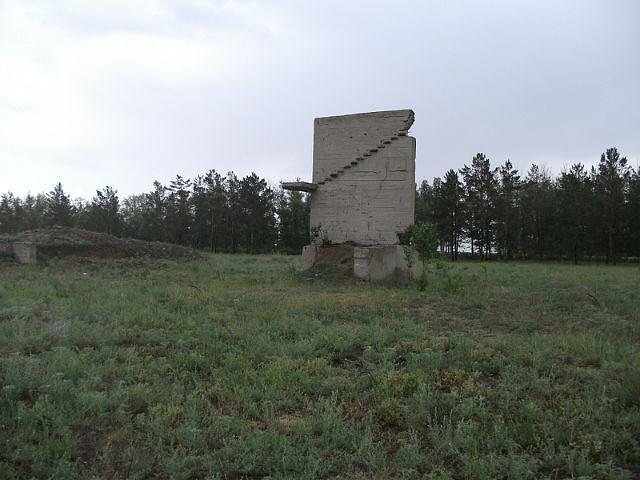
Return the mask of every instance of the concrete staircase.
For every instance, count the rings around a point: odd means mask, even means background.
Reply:
[[[321,181],[317,182],[318,185],[323,185],[334,180],[344,173],[345,171],[355,167],[363,162],[365,162],[367,158],[374,156],[401,137],[407,136],[407,130],[399,130],[392,136],[382,139],[375,147],[368,150],[356,157],[348,164],[331,173]]]

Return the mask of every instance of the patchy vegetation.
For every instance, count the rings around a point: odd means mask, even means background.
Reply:
[[[0,477],[5,478],[280,478],[636,478],[640,473],[640,313],[640,271],[637,266],[574,266],[551,264],[448,264],[438,267],[423,293],[411,287],[393,288],[345,280],[335,283],[298,274],[292,257],[212,255],[194,262],[152,261],[102,262],[86,265],[63,261],[39,266],[0,266]],[[449,288],[447,278],[455,278],[456,289]]]

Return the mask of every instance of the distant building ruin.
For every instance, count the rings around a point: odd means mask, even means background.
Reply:
[[[413,276],[406,250],[400,246],[400,236],[414,224],[415,198],[415,139],[407,134],[414,121],[414,112],[410,110],[398,110],[316,118],[314,123],[313,182],[284,182],[283,189],[310,192],[310,219],[313,241],[303,252],[305,268],[310,268],[316,261],[320,248],[327,248],[331,245],[353,245],[353,271],[356,276],[370,280],[405,280]]]
[[[26,241],[16,241],[8,237],[0,238],[0,256],[12,256],[20,263],[36,263],[36,246],[32,242]]]

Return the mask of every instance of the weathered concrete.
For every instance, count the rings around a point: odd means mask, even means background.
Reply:
[[[415,280],[421,271],[421,265],[418,261],[416,251],[409,247],[398,245],[368,246],[334,245],[321,246],[312,244],[304,247],[302,257],[304,271],[323,263],[334,263],[338,266],[344,267],[356,277],[366,281],[404,284]],[[336,256],[334,252],[340,249],[345,250]],[[347,255],[346,249],[352,250],[352,255]],[[349,264],[345,265],[346,260]]]
[[[318,185],[313,183],[307,182],[298,181],[294,182],[282,182],[282,188],[286,190],[295,191],[312,192],[317,189]]]
[[[313,182],[287,182],[282,184],[284,189],[310,192],[310,224],[316,238],[303,251],[303,269],[310,268],[322,258],[324,263],[336,254],[328,250],[329,245],[349,245],[353,254],[349,259],[353,264],[351,268],[356,277],[371,281],[405,282],[414,278],[417,262],[408,261],[404,247],[399,246],[399,235],[405,232],[414,223],[415,203],[415,138],[406,135],[414,120],[414,113],[410,110],[396,110],[320,118],[314,121]],[[345,265],[344,258],[339,258],[341,268]]]
[[[17,241],[10,238],[8,239],[0,239],[0,255],[12,255],[19,263],[36,263],[37,259],[37,251],[36,246],[33,242]]]
[[[13,253],[13,247],[12,243],[7,240],[3,239],[0,239],[0,255],[8,255]]]
[[[415,139],[405,135],[414,118],[412,110],[394,111],[349,115],[316,119],[314,133],[313,181],[318,187],[310,199],[312,226],[320,229],[324,238],[331,243],[352,242],[359,245],[392,245],[398,243],[398,234],[403,232],[413,224],[415,207]]]
[[[302,256],[302,269],[307,270],[313,267],[318,247],[319,246],[315,244],[311,244],[303,247]]]
[[[397,245],[378,246],[356,247],[354,251],[354,275],[359,278],[373,282],[409,283],[414,280],[420,274],[420,267],[415,250],[409,247]]]
[[[20,263],[33,264],[37,263],[37,250],[36,245],[30,242],[14,242],[13,245],[13,253],[16,258]]]

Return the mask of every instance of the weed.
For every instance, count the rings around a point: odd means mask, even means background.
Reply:
[[[293,257],[217,254],[192,262],[144,260],[87,264],[53,261],[43,266],[0,265],[0,478],[431,478],[633,478],[640,469],[640,353],[637,267],[516,263],[492,264],[431,262],[423,290],[363,283],[328,267],[301,275]]]

